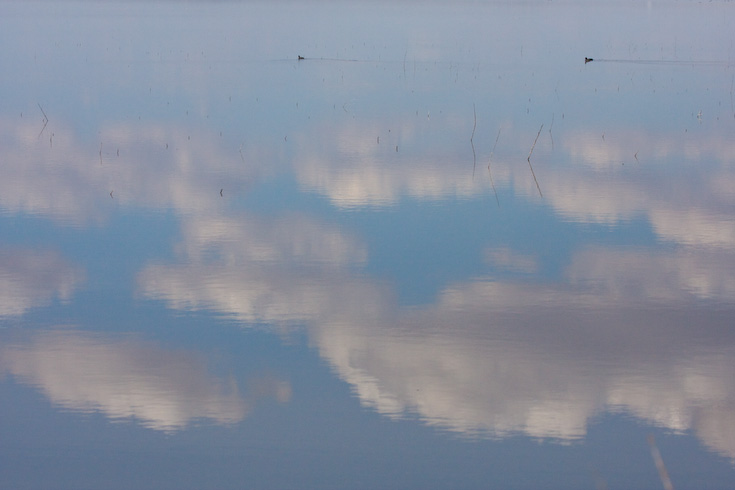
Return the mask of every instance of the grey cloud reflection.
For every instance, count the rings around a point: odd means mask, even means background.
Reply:
[[[709,448],[735,459],[735,448],[731,439],[735,393],[735,368],[730,361],[735,353],[735,335],[730,329],[729,309],[704,313],[710,304],[730,304],[735,283],[721,261],[730,259],[724,251],[659,253],[642,250],[590,247],[573,256],[563,281],[548,284],[480,278],[446,287],[434,304],[401,309],[387,286],[349,270],[364,261],[364,249],[352,238],[330,239],[358,252],[331,263],[297,251],[300,238],[278,229],[291,226],[289,219],[251,223],[244,219],[241,226],[193,222],[186,229],[180,249],[185,252],[180,265],[151,264],[138,277],[145,296],[165,301],[173,308],[210,308],[252,324],[301,324],[307,329],[310,341],[341,378],[350,383],[363,404],[389,417],[415,417],[432,426],[470,436],[505,437],[516,434],[568,442],[584,437],[590,419],[606,411],[622,411],[675,431],[693,431]],[[534,258],[502,249],[487,249],[487,260],[519,271],[532,271],[536,265]],[[274,242],[265,248],[280,251],[279,261],[258,258],[264,237]],[[333,234],[313,220],[302,224],[320,231],[313,236]]]
[[[85,279],[85,272],[79,267],[73,265],[63,258],[58,252],[46,250],[31,250],[16,248],[0,249],[0,318],[4,316],[21,316],[33,307],[45,306],[57,299],[63,302],[69,301],[76,290]]]
[[[71,330],[52,330],[37,334],[28,340],[11,342],[0,346],[0,371],[38,388],[55,404],[68,410],[88,412],[98,411],[115,420],[135,418],[144,426],[155,430],[174,431],[182,429],[198,420],[207,419],[219,424],[233,424],[246,417],[258,397],[268,396],[284,402],[290,399],[290,384],[271,377],[256,380],[253,396],[247,397],[240,393],[234,379],[218,379],[207,372],[206,360],[193,352],[165,350],[153,343],[130,338],[117,338]]]

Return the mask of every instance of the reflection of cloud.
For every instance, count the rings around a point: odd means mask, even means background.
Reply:
[[[173,266],[151,265],[139,275],[139,284],[144,294],[150,298],[164,300],[170,307],[180,309],[211,309],[235,316],[238,320],[249,323],[300,323],[316,320],[333,314],[339,315],[348,303],[361,304],[367,309],[372,308],[376,291],[351,277],[336,273],[315,277],[306,272],[300,277],[297,272],[284,269],[263,267],[233,267],[200,264],[188,266]]]
[[[706,209],[671,209],[652,207],[649,213],[650,219],[656,233],[665,238],[685,245],[715,247],[732,250],[735,245],[735,216],[731,213],[723,211],[719,212]]]
[[[222,424],[234,423],[244,418],[250,408],[238,392],[234,379],[226,382],[208,375],[205,360],[192,353],[166,351],[152,344],[130,339],[113,339],[72,331],[50,331],[38,335],[27,343],[10,344],[0,348],[0,370],[11,374],[41,389],[52,402],[67,409],[85,411],[98,410],[115,419],[135,417],[148,427],[160,430],[174,430],[182,428],[197,419],[206,418]],[[282,401],[289,401],[290,386],[272,378],[265,378],[255,383],[255,396],[275,396]]]
[[[405,197],[424,199],[438,199],[475,196],[487,191],[490,185],[485,173],[480,172],[488,164],[479,163],[477,175],[472,174],[472,154],[468,143],[466,161],[458,161],[454,153],[437,154],[424,151],[418,153],[406,149],[401,150],[412,156],[404,156],[395,150],[396,146],[420,146],[427,136],[418,134],[411,124],[405,124],[401,129],[379,139],[380,129],[373,127],[343,126],[334,138],[338,141],[338,153],[333,155],[323,153],[324,145],[320,143],[316,148],[310,148],[310,137],[303,142],[306,155],[295,163],[294,170],[302,186],[307,189],[327,196],[334,205],[341,207],[380,206],[392,205]],[[334,135],[331,130],[327,134]]]
[[[456,329],[447,334],[443,322],[459,319],[445,316],[438,318],[428,314],[402,319],[403,332],[393,332],[388,324],[379,328],[363,326],[325,325],[314,328],[313,335],[322,355],[328,360],[343,379],[352,384],[361,401],[384,415],[396,417],[413,412],[429,424],[463,433],[502,436],[522,431],[532,436],[566,439],[584,436],[587,417],[601,407],[599,390],[595,389],[594,381],[580,377],[568,378],[574,373],[549,359],[545,360],[536,352],[512,343],[481,342],[473,333]],[[563,397],[558,391],[564,385]]]
[[[563,142],[576,166],[545,175],[543,184],[545,195],[559,214],[578,221],[615,223],[641,216],[647,217],[656,233],[663,238],[681,244],[732,249],[735,244],[734,193],[728,183],[735,182],[735,145],[730,137],[713,135],[684,139],[673,136],[632,133],[609,134],[606,142],[591,132],[579,132],[566,135]]]
[[[368,160],[362,160],[351,166],[342,164],[332,166],[329,162],[321,162],[314,160],[299,162],[296,170],[303,186],[328,196],[332,203],[340,207],[383,206],[396,204],[403,196],[425,199],[442,199],[457,196],[468,197],[486,192],[487,186],[481,179],[473,180],[471,175],[463,174],[451,176],[447,169],[431,165],[421,166],[418,162],[408,165],[403,165],[398,169],[387,171],[380,165],[374,165]]]
[[[29,308],[50,304],[55,297],[63,301],[69,300],[73,293],[84,279],[84,272],[80,269],[71,265],[56,253],[49,251],[31,251],[19,249],[0,250],[0,316],[11,315],[20,315],[26,312]]]
[[[413,415],[432,425],[466,434],[502,436],[519,432],[533,437],[569,440],[584,436],[589,419],[606,409],[628,411],[653,423],[676,430],[693,430],[709,447],[733,458],[730,411],[735,410],[735,373],[726,360],[735,355],[735,340],[729,330],[732,312],[699,314],[711,302],[728,304],[735,290],[730,255],[721,250],[655,253],[645,250],[590,248],[576,253],[567,269],[564,282],[543,284],[478,280],[447,286],[434,305],[399,310],[386,289],[348,270],[365,261],[365,249],[347,236],[327,241],[345,244],[330,254],[339,258],[331,263],[316,252],[321,246],[297,247],[304,236],[330,236],[333,231],[316,222],[301,219],[302,230],[291,234],[292,220],[280,218],[267,223],[246,218],[241,222],[193,222],[184,232],[185,263],[178,265],[151,265],[138,277],[143,291],[148,297],[164,299],[175,308],[212,308],[250,323],[303,323],[307,326],[311,342],[342,378],[351,384],[362,403],[389,417]],[[487,250],[487,258],[496,266],[521,273],[537,268],[535,259],[501,247]]]
[[[229,153],[225,152],[214,136],[196,133],[193,139],[186,129],[157,126],[120,126],[104,128],[100,133],[102,144],[94,149],[75,141],[75,134],[63,127],[54,127],[51,140],[38,138],[39,126],[0,120],[0,144],[3,150],[3,177],[0,181],[0,207],[11,212],[22,212],[48,216],[68,223],[79,224],[103,219],[112,205],[116,203],[165,209],[174,209],[181,212],[201,212],[218,207],[221,188],[238,189],[247,186],[254,176],[253,167],[242,162],[257,160],[257,155],[246,154],[241,158],[236,149]]]
[[[637,417],[676,431],[692,430],[709,448],[735,461],[735,389],[733,389],[733,378],[735,371],[732,360],[735,353],[731,346],[721,354],[697,356],[685,363],[672,363],[671,368],[673,372],[669,375],[646,379],[640,376],[621,376],[609,390],[608,399],[609,405],[623,409]],[[652,391],[648,388],[653,380],[658,384],[657,389]]]
[[[336,228],[327,227],[316,222],[306,215],[294,214],[266,220],[243,216],[235,218],[227,217],[209,217],[188,220],[184,225],[184,231],[186,238],[184,251],[189,259],[198,263],[205,262],[215,257],[229,265],[253,263],[288,264],[315,264],[328,267],[333,267],[365,263],[367,256],[365,247],[353,239],[347,237]]]
[[[726,264],[731,264],[733,259],[732,254],[719,251],[701,251],[697,253],[678,251],[665,254],[642,250],[617,251],[606,249],[587,249],[576,255],[567,271],[568,278],[575,285],[598,292],[607,300],[633,300],[643,298],[648,302],[657,301],[673,302],[690,300],[692,296],[700,298],[727,301],[735,297],[735,272]]]
[[[120,148],[120,158],[113,154],[108,157],[110,166],[109,185],[117,199],[124,203],[136,206],[164,209],[168,208],[187,213],[205,213],[210,210],[219,208],[221,203],[219,191],[224,187],[229,191],[247,188],[257,172],[253,166],[244,162],[257,160],[262,156],[249,153],[252,149],[245,149],[242,155],[234,149],[227,153],[217,137],[211,134],[174,127],[158,126],[141,126],[109,127],[103,130],[100,137],[110,149]]]
[[[246,322],[260,321],[297,322],[322,316],[328,311],[338,311],[343,301],[352,301],[363,287],[340,268],[354,264],[362,264],[366,258],[365,247],[353,239],[346,237],[333,228],[321,225],[303,216],[294,215],[266,221],[243,217],[239,220],[223,218],[192,219],[184,227],[185,242],[180,249],[186,253],[187,266],[150,265],[138,276],[141,290],[149,297],[166,300],[173,308],[211,308],[231,314]],[[315,272],[328,278],[315,280]],[[366,298],[370,303],[371,293],[365,290]]]
[[[574,163],[598,170],[620,170],[621,163],[642,163],[646,165],[665,165],[673,159],[683,158],[688,161],[697,162],[718,162],[726,168],[732,165],[735,154],[735,143],[725,135],[709,134],[698,136],[693,134],[686,137],[670,134],[650,134],[643,131],[622,130],[605,134],[606,138],[602,139],[599,133],[589,130],[569,131],[564,134],[563,146]]]
[[[631,220],[638,217],[647,217],[658,237],[684,245],[732,248],[735,244],[735,221],[731,211],[732,203],[718,200],[718,193],[703,189],[698,189],[699,202],[691,203],[691,196],[669,195],[658,195],[657,185],[626,178],[620,175],[604,179],[593,173],[572,170],[549,175],[544,182],[544,192],[550,203],[561,216],[577,221],[586,222],[613,223]]]
[[[56,127],[52,132],[44,133],[43,140],[39,138],[40,125],[36,125],[0,119],[0,140],[3,150],[3,177],[0,181],[0,206],[8,211],[40,214],[74,222],[99,219],[102,215],[99,206],[94,206],[94,196],[103,179],[100,168],[92,166],[91,155],[85,154],[76,145],[73,134],[68,129]]]
[[[735,145],[728,135],[689,136],[686,140],[675,136],[626,131],[608,132],[605,139],[590,131],[557,131],[555,138],[565,152],[560,158],[546,145],[539,144],[534,155],[536,174],[546,200],[562,218],[591,223],[616,223],[646,217],[659,237],[681,244],[732,248],[735,244],[735,222],[733,216],[735,201]],[[303,187],[327,196],[336,206],[345,207],[392,205],[406,197],[429,200],[476,196],[490,193],[491,185],[487,169],[488,156],[478,150],[475,166],[469,147],[463,152],[449,152],[440,144],[442,135],[429,133],[419,118],[412,123],[396,124],[400,128],[376,142],[380,129],[371,125],[357,126],[353,123],[340,128],[336,136],[333,131],[321,131],[338,141],[338,145],[326,145],[317,137],[303,137],[303,157],[295,163],[295,173]],[[519,164],[526,157],[519,141],[527,137],[511,130],[503,131],[504,148],[510,147],[517,154],[491,158],[493,183],[498,189],[511,184],[518,194],[537,197],[538,192],[527,165]],[[400,142],[401,153],[392,150]],[[336,148],[333,153],[325,152],[324,148]],[[565,163],[551,166],[548,161]]]
[[[485,261],[490,265],[511,271],[522,273],[532,273],[536,272],[538,268],[537,260],[534,256],[522,255],[508,248],[494,248],[492,249],[487,249],[484,254]]]
[[[385,317],[377,325],[374,319],[353,317],[353,324],[318,324],[311,329],[314,341],[339,374],[353,385],[362,402],[382,413],[395,417],[413,413],[430,424],[464,433],[500,436],[517,432],[539,438],[574,439],[585,435],[588,420],[605,409],[624,410],[655,424],[678,431],[692,430],[711,448],[735,459],[731,412],[735,411],[735,366],[731,362],[735,353],[735,339],[729,330],[731,313],[698,315],[698,308],[675,308],[688,300],[673,294],[663,295],[668,306],[651,306],[644,290],[623,300],[597,292],[589,294],[584,286],[566,288],[479,281],[449,288],[434,306]],[[644,281],[650,269],[630,272],[640,277],[629,282]]]

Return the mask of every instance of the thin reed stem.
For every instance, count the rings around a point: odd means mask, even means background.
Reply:
[[[39,140],[40,138],[48,124],[49,120],[45,112],[39,102],[37,104],[43,115],[44,116],[43,121],[44,123],[42,128],[40,132],[38,136]]]
[[[474,178],[476,166],[476,154],[473,142],[474,134],[475,134],[477,121],[476,114],[476,108],[474,102],[473,105],[473,111],[474,121],[473,128],[470,140],[473,154],[473,180]]]
[[[497,192],[494,183],[491,170],[491,163],[494,152],[497,145],[502,128],[501,126],[498,131],[494,145],[489,159],[487,169],[488,167],[488,172],[492,188],[493,189],[497,205],[499,206],[499,200]]]
[[[655,465],[659,473],[660,479],[665,490],[674,490],[674,488],[660,452],[655,442],[653,434],[649,434],[647,438]]]
[[[552,151],[554,148],[554,142],[552,132],[554,121],[554,113],[552,113],[552,119],[551,124],[549,130],[550,140],[551,138]]]
[[[539,193],[542,198],[543,196],[533,168],[530,159],[538,139],[543,128],[543,123],[538,132],[533,144],[531,148],[527,159],[534,181],[536,184]]]

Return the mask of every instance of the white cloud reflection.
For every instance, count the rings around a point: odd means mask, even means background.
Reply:
[[[635,138],[610,132],[595,145],[587,142],[598,135],[560,132],[555,137],[571,161],[553,168],[544,162],[554,154],[546,144],[538,145],[536,170],[546,201],[562,217],[582,222],[613,223],[645,216],[658,236],[680,246],[669,251],[588,247],[572,255],[562,283],[540,284],[479,278],[446,287],[435,304],[401,310],[388,288],[359,274],[369,255],[365,244],[337,228],[298,214],[267,219],[222,212],[219,190],[224,184],[247,187],[260,170],[243,161],[257,161],[257,150],[242,159],[224,151],[212,136],[191,139],[185,130],[116,127],[103,131],[102,164],[57,128],[52,146],[38,145],[36,127],[14,126],[4,133],[10,156],[0,204],[9,211],[38,213],[78,224],[105,217],[98,200],[177,211],[184,215],[178,264],[151,263],[138,276],[140,293],[179,309],[212,309],[247,323],[306,325],[313,344],[366,405],[390,417],[415,416],[430,424],[459,433],[500,437],[517,433],[565,441],[583,437],[590,419],[605,410],[622,410],[675,431],[693,430],[707,446],[733,459],[734,372],[726,361],[734,354],[725,312],[699,314],[708,302],[729,305],[734,295],[732,193],[724,183],[732,180],[732,145],[721,137],[699,142],[693,147],[710,149],[699,156],[712,168],[712,174],[693,181],[688,171],[666,172],[659,163],[690,148],[673,138],[645,135],[656,154],[629,155],[625,166],[618,164]],[[322,151],[323,145],[304,145],[293,167],[301,186],[322,194],[339,207],[390,205],[407,195],[417,199],[468,197],[490,192],[485,157],[478,156],[478,171],[473,179],[469,161],[416,150],[418,129],[403,128],[378,142],[373,131],[344,126],[336,154]],[[171,430],[202,416],[225,424],[241,419],[248,410],[242,399],[201,373],[180,386],[165,366],[149,366],[155,375],[128,373],[134,385],[116,392],[69,367],[49,353],[51,369],[23,363],[18,355],[8,369],[40,386],[54,402],[69,408],[102,410],[113,418],[135,417],[152,427]],[[494,185],[511,187],[529,197],[537,192],[526,166],[507,158],[493,157]],[[484,260],[500,269],[532,275],[538,268],[537,259],[503,247],[486,249]],[[48,291],[25,303],[6,293],[4,313],[20,312],[51,297],[67,298],[77,278],[73,275]],[[94,359],[115,358],[106,346],[71,337],[69,351]],[[116,372],[127,372],[136,354],[124,346]],[[47,382],[48,375],[66,370],[69,376]]]
[[[735,145],[727,134],[693,134],[683,138],[668,134],[610,130],[604,140],[596,131],[556,131],[555,141],[564,149],[561,154],[552,149],[546,132],[535,150],[535,170],[545,201],[563,218],[581,222],[614,224],[640,218],[646,218],[660,238],[681,244],[732,248],[735,244],[734,194],[735,182]],[[520,142],[529,136],[507,128],[503,134],[505,152],[491,158],[478,148],[475,163],[468,142],[462,152],[442,156],[436,147],[422,148],[426,141],[440,141],[441,134],[430,135],[418,117],[412,129],[404,128],[377,141],[380,129],[372,125],[359,126],[354,123],[341,126],[334,137],[339,145],[326,145],[317,138],[304,138],[304,150],[295,165],[295,172],[304,188],[324,195],[337,207],[384,206],[393,205],[406,197],[425,200],[436,200],[456,197],[469,198],[490,193],[493,183],[497,188],[512,187],[516,192],[534,199],[539,195]],[[491,163],[492,183],[488,171],[488,159]],[[508,146],[518,154],[508,155]],[[395,144],[400,146],[400,153],[394,151]],[[469,133],[471,126],[461,129]]]
[[[61,123],[50,124],[39,138],[40,124],[0,119],[0,140],[3,150],[3,177],[0,181],[0,207],[9,212],[39,215],[76,226],[104,221],[116,204],[160,210],[172,209],[181,213],[204,212],[221,206],[219,191],[224,187],[230,192],[248,188],[256,173],[263,171],[252,164],[260,158],[249,148],[241,154],[236,147],[227,152],[216,136],[185,128],[159,125],[112,125],[101,129],[98,143],[80,142],[73,131]]]
[[[735,146],[726,134],[701,134],[680,138],[667,134],[622,131],[608,132],[606,140],[591,131],[558,131],[555,138],[564,150],[560,156],[546,140],[535,148],[535,171],[545,201],[562,218],[580,222],[614,224],[645,218],[659,238],[683,245],[732,249],[735,245],[735,194],[728,183],[735,183]],[[488,155],[478,152],[475,166],[468,146],[461,159],[454,155],[443,158],[426,150],[417,150],[428,137],[420,131],[422,122],[416,122],[416,129],[401,131],[386,142],[378,144],[374,135],[378,130],[373,127],[343,126],[336,137],[340,142],[332,154],[323,152],[328,146],[305,143],[306,152],[296,164],[295,172],[304,188],[326,195],[335,206],[344,207],[391,205],[406,197],[427,200],[435,200],[455,197],[468,198],[490,193],[492,184],[501,189],[510,185],[516,192],[536,200],[538,191],[520,146],[516,144],[524,136],[506,129],[502,136],[519,153],[514,156],[493,156],[491,160],[492,182],[488,170]],[[392,145],[399,141],[412,150],[404,150],[409,156],[397,155]]]
[[[108,211],[99,202],[172,210],[182,213],[182,240],[177,249],[181,263],[151,263],[137,276],[141,294],[180,309],[212,309],[247,323],[306,325],[312,343],[366,405],[390,417],[415,416],[433,426],[465,434],[501,437],[514,434],[568,441],[583,437],[590,419],[606,410],[621,410],[674,431],[692,431],[710,448],[735,459],[735,374],[731,361],[735,355],[730,313],[735,295],[733,193],[735,149],[728,135],[691,136],[688,141],[665,134],[608,130],[604,139],[596,132],[555,130],[556,151],[542,138],[533,157],[543,199],[561,218],[580,222],[614,224],[644,218],[658,237],[678,245],[670,251],[592,246],[574,252],[559,283],[512,282],[480,277],[445,287],[435,304],[400,309],[389,289],[356,271],[367,262],[367,246],[336,228],[301,214],[265,219],[222,210],[220,187],[246,187],[266,168],[256,147],[248,146],[242,159],[235,148],[227,152],[213,135],[191,135],[185,128],[109,126],[100,133],[100,155],[59,127],[40,145],[36,126],[6,122],[1,129],[5,161],[0,189],[0,206],[9,211],[39,214],[75,224],[104,219]],[[140,361],[137,347],[124,343],[108,345],[73,333],[52,340],[65,346],[54,351],[43,337],[31,347],[4,351],[3,369],[40,386],[56,404],[70,408],[102,410],[113,418],[136,417],[151,427],[172,431],[202,417],[229,424],[246,416],[247,404],[222,381],[212,381],[199,366],[171,369],[177,361],[162,355],[160,364]],[[428,126],[420,116],[412,123],[396,124],[389,135],[375,124],[345,123],[335,132],[318,128],[290,138],[299,141],[292,169],[303,189],[321,194],[337,207],[388,206],[406,197],[428,200],[489,195],[488,155],[477,149],[477,165],[473,176],[471,148],[441,144],[441,132]],[[529,136],[507,128],[503,135],[505,149],[492,157],[494,185],[536,200],[537,190],[525,160]],[[2,312],[16,314],[51,297],[68,298],[74,279],[46,290],[32,286],[40,299],[24,300],[23,288],[5,287]],[[538,258],[501,247],[486,249],[483,259],[497,268],[531,275],[539,269]],[[451,130],[468,136],[472,127],[445,116]],[[75,367],[64,360],[81,357],[92,360]],[[90,376],[104,359],[110,370]],[[708,172],[688,170],[694,164],[706,164]]]
[[[304,189],[325,195],[333,205],[343,208],[372,206],[379,207],[394,205],[406,197],[427,200],[477,196],[489,189],[489,180],[483,171],[488,163],[479,162],[476,179],[472,172],[472,154],[468,141],[466,151],[467,160],[458,160],[457,155],[449,150],[438,151],[434,146],[428,154],[426,150],[415,151],[427,137],[420,116],[416,120],[400,124],[390,132],[375,125],[362,125],[352,122],[340,126],[335,135],[332,129],[329,134],[338,142],[335,146],[327,146],[317,138],[304,138],[301,146],[303,150],[294,163],[294,171]]]
[[[103,220],[115,204],[162,210],[171,209],[186,215],[208,215],[222,210],[221,188],[229,194],[248,189],[259,176],[288,169],[277,150],[256,145],[227,149],[220,137],[184,128],[126,125],[109,126],[100,131],[101,148],[77,143],[72,132],[55,125],[52,144],[38,141],[38,125],[7,121],[0,123],[5,162],[0,189],[0,204],[6,211],[39,214],[74,224]],[[557,150],[552,150],[547,133],[535,149],[535,172],[546,203],[562,218],[579,222],[615,224],[645,218],[659,238],[683,245],[728,248],[735,246],[735,166],[735,147],[727,135],[697,133],[680,139],[672,135],[629,131],[608,131],[604,140],[595,131],[556,131]],[[474,165],[469,141],[458,151],[454,142],[444,149],[442,132],[417,116],[396,124],[390,133],[375,123],[346,122],[335,131],[314,126],[307,134],[293,135],[299,148],[291,167],[303,189],[324,195],[338,208],[390,206],[407,197],[423,200],[476,197],[507,188],[535,200],[539,197],[522,148],[529,136],[509,127],[503,133],[503,149],[491,158],[478,142]],[[445,114],[439,126],[449,125],[462,133],[473,129]],[[337,144],[330,144],[311,132],[327,136]]]
[[[728,361],[735,353],[735,340],[729,330],[728,310],[704,313],[709,303],[727,304],[733,296],[732,272],[721,264],[732,256],[722,251],[692,253],[591,247],[576,253],[566,271],[566,280],[559,283],[507,282],[485,277],[447,287],[433,305],[400,309],[386,286],[364,278],[344,266],[364,261],[364,248],[351,238],[334,239],[335,232],[314,221],[301,223],[357,252],[337,252],[334,264],[300,253],[299,235],[282,231],[293,224],[289,219],[254,223],[245,218],[239,227],[234,221],[224,226],[195,222],[187,226],[180,249],[186,253],[180,265],[150,265],[138,276],[143,293],[177,308],[211,308],[249,323],[305,324],[312,342],[341,378],[350,383],[362,403],[390,417],[415,416],[431,425],[469,435],[499,437],[515,434],[566,441],[584,437],[589,420],[605,410],[624,411],[675,431],[693,430],[708,447],[735,459],[730,433],[735,396],[735,368]],[[535,260],[506,249],[489,249],[488,260],[521,271],[533,271]],[[261,258],[253,250],[281,250],[278,261]],[[263,236],[274,242],[264,248]]]
[[[655,233],[663,239],[687,246],[712,247],[730,250],[735,246],[735,200],[729,183],[735,182],[735,144],[725,135],[709,133],[682,137],[666,134],[649,134],[623,131],[608,134],[606,141],[593,132],[577,131],[564,136],[563,144],[574,165],[544,175],[544,192],[551,205],[561,216],[584,222],[605,222],[614,223],[644,216],[649,221]]]
[[[115,205],[174,211],[183,216],[179,263],[151,263],[138,276],[140,293],[179,309],[212,309],[247,323],[305,324],[311,342],[340,377],[350,383],[362,403],[389,417],[412,416],[434,426],[463,434],[502,437],[515,434],[569,441],[585,436],[589,420],[605,410],[623,411],[672,430],[694,432],[708,447],[735,460],[735,352],[732,323],[735,180],[735,152],[730,134],[692,139],[646,132],[565,131],[557,112],[556,151],[548,146],[546,128],[533,156],[543,201],[524,161],[535,132],[505,127],[491,166],[495,187],[550,206],[560,218],[579,222],[616,224],[636,219],[647,220],[656,236],[679,247],[669,251],[591,246],[573,253],[559,282],[505,281],[483,276],[445,287],[434,304],[401,309],[387,287],[355,271],[367,262],[367,246],[338,229],[301,215],[266,220],[224,211],[219,188],[246,188],[260,173],[271,172],[280,151],[247,145],[242,159],[236,147],[226,148],[214,134],[166,125],[119,124],[103,127],[96,141],[82,141],[55,120],[39,137],[39,125],[13,119],[0,122],[0,145],[3,154],[0,205],[6,212],[35,214],[73,225],[103,221]],[[51,332],[27,342],[0,347],[0,369],[40,388],[54,403],[71,410],[97,410],[117,419],[134,417],[150,428],[174,431],[202,418],[231,424],[245,417],[250,406],[231,381],[211,377],[201,359],[189,354],[167,352],[151,344],[71,332]],[[338,208],[389,206],[406,197],[423,200],[487,196],[492,192],[487,166],[489,145],[477,141],[476,170],[468,142],[472,124],[468,105],[464,117],[447,116],[432,127],[423,113],[398,124],[354,123],[311,128],[289,140],[299,142],[292,170],[302,188],[322,195]],[[80,278],[73,269],[41,254],[32,257],[30,273],[3,276],[0,314],[18,314],[55,297],[67,300]],[[599,39],[597,25],[580,15],[549,20],[543,8],[524,21],[514,39],[529,39],[558,25],[570,34],[545,36],[560,43],[527,58],[529,65],[558,62],[581,37],[580,28],[597,44],[630,54],[631,43],[615,33]],[[459,21],[453,30],[421,28],[408,44],[412,55],[430,62],[458,55],[442,51],[468,23]],[[486,17],[472,19],[483,28],[470,46],[491,45],[493,70],[519,54],[489,38],[518,25],[500,17],[489,30]],[[484,260],[497,268],[531,275],[539,269],[539,258],[502,247],[485,250]],[[659,30],[644,29],[652,51],[674,32],[698,32],[683,15],[677,30],[658,20]],[[177,67],[162,83],[190,87],[212,78],[181,77]],[[239,64],[231,76],[238,90],[258,89]],[[678,155],[708,166],[708,171],[686,172],[686,165],[668,165]],[[265,384],[281,401],[289,398],[289,388],[283,383]],[[295,45],[267,52],[270,58],[294,54]],[[226,61],[243,55],[231,46],[249,45],[227,42]],[[291,11],[287,27],[311,25]],[[328,38],[320,44],[339,50],[342,44]],[[648,23],[635,16],[621,20],[642,26]],[[0,262],[7,269],[24,260]],[[476,58],[468,49],[460,60]],[[437,27],[448,24],[437,15]],[[267,122],[277,128],[284,120]]]
[[[735,344],[730,328],[729,314],[713,314],[704,306],[679,309],[702,290],[688,294],[648,268],[619,273],[596,290],[588,290],[586,283],[597,280],[598,269],[568,285],[534,285],[483,280],[447,288],[435,305],[410,311],[383,312],[383,319],[353,315],[350,321],[316,324],[311,330],[320,352],[346,381],[350,382],[363,403],[391,417],[414,414],[429,424],[470,435],[502,436],[518,433],[540,438],[571,440],[584,436],[590,419],[606,410],[626,411],[651,423],[677,431],[693,430],[708,447],[735,459],[731,413],[735,410]],[[603,262],[619,268],[617,260],[604,261],[604,255],[616,255],[606,250],[588,250],[573,268],[601,252]],[[707,291],[715,295],[727,296],[729,285],[721,289],[711,284]],[[620,282],[642,286],[621,294]],[[706,428],[721,427],[721,433]],[[634,262],[645,261],[645,254]]]
[[[85,279],[85,274],[82,269],[71,264],[57,253],[53,251],[16,249],[0,249],[0,317],[22,315],[31,308],[48,305],[57,299],[63,302],[69,301],[74,293]]]
[[[243,215],[236,218],[213,218],[190,219],[184,226],[185,240],[179,248],[184,255],[186,266],[150,265],[141,272],[138,279],[142,293],[149,297],[167,301],[171,307],[189,309],[209,308],[227,313],[247,322],[263,321],[285,323],[299,322],[323,316],[325,311],[340,310],[342,301],[354,300],[362,286],[342,268],[365,263],[366,247],[356,240],[345,236],[336,229],[321,224],[303,215],[294,215],[271,220],[257,219]],[[340,286],[336,288],[313,279],[322,275],[330,277],[330,283]]]
[[[251,397],[241,394],[234,379],[219,379],[208,373],[205,359],[193,352],[165,350],[155,344],[130,338],[117,338],[69,330],[53,330],[34,335],[29,341],[11,342],[0,346],[0,372],[14,376],[26,383],[38,388],[56,405],[74,411],[99,411],[113,419],[138,419],[143,426],[153,429],[167,431],[179,430],[203,418],[219,424],[233,424],[246,417],[257,397],[270,396],[284,402],[290,399],[290,387],[288,383],[267,376],[256,381]]]
[[[435,306],[411,313],[400,313],[380,328],[357,325],[344,327],[316,326],[321,350],[344,378],[353,383],[364,402],[389,415],[415,414],[433,424],[464,433],[486,433],[497,436],[515,433],[566,440],[584,436],[589,418],[606,409],[624,410],[673,430],[694,429],[694,418],[723,416],[733,408],[733,368],[729,362],[734,351],[730,338],[725,346],[703,345],[693,325],[683,322],[677,325],[675,315],[656,313],[650,305],[636,306],[635,300],[621,301],[575,289],[480,281],[447,289]],[[705,330],[726,326],[726,318],[713,326],[704,321],[696,327]],[[704,407],[727,407],[708,414]],[[689,352],[692,346],[702,347],[702,354]]]

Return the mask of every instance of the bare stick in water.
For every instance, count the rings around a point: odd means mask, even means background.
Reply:
[[[45,112],[40,104],[41,103],[37,103],[39,108],[44,116],[43,121],[44,123],[42,128],[40,132],[39,133],[38,138],[40,138],[46,127],[49,121],[49,120]]]
[[[476,166],[476,154],[473,142],[474,141],[470,140],[473,154],[473,172],[472,176],[474,180],[474,178]]]
[[[474,102],[473,105],[473,109],[474,123],[471,138],[470,140],[472,141],[475,133],[477,120],[476,119],[476,110]]]
[[[648,434],[647,438],[651,451],[652,456],[657,469],[659,473],[660,478],[665,490],[674,490],[674,488],[665,465],[660,453],[656,445],[655,440],[653,434]]]
[[[538,139],[543,128],[543,124],[542,124],[538,132],[534,142],[530,150],[527,160],[535,182],[538,190],[541,197],[543,197],[543,195],[541,191],[531,163],[530,160],[532,154]]]
[[[41,103],[37,103],[44,117],[44,120],[47,121],[48,121],[48,118],[45,112],[40,104]]]
[[[474,123],[472,133],[470,140],[473,153],[473,178],[474,180],[474,176],[476,167],[476,154],[473,142],[473,140],[476,128],[476,110],[475,105],[473,102],[473,107]]]
[[[731,101],[731,109],[733,112],[733,116],[735,119],[735,108],[733,104],[733,85],[735,85],[735,75],[732,76],[731,81],[730,97]]]
[[[494,151],[497,145],[501,131],[502,127],[500,127],[498,133],[489,159],[488,166],[488,171],[491,184],[496,200],[497,204],[499,208],[499,200],[492,176],[491,169],[491,161],[494,154]]]
[[[550,139],[551,139],[552,151],[554,148],[554,142],[552,132],[554,121],[554,113],[552,113],[552,119],[551,124],[549,129]]]
[[[530,159],[533,152],[538,139],[543,128],[543,124],[542,124],[538,132],[533,144],[531,148],[528,156],[527,159],[530,163]]]
[[[503,127],[500,127],[498,132],[493,148],[491,152],[491,157],[494,153],[494,151],[497,145],[502,128]]]

